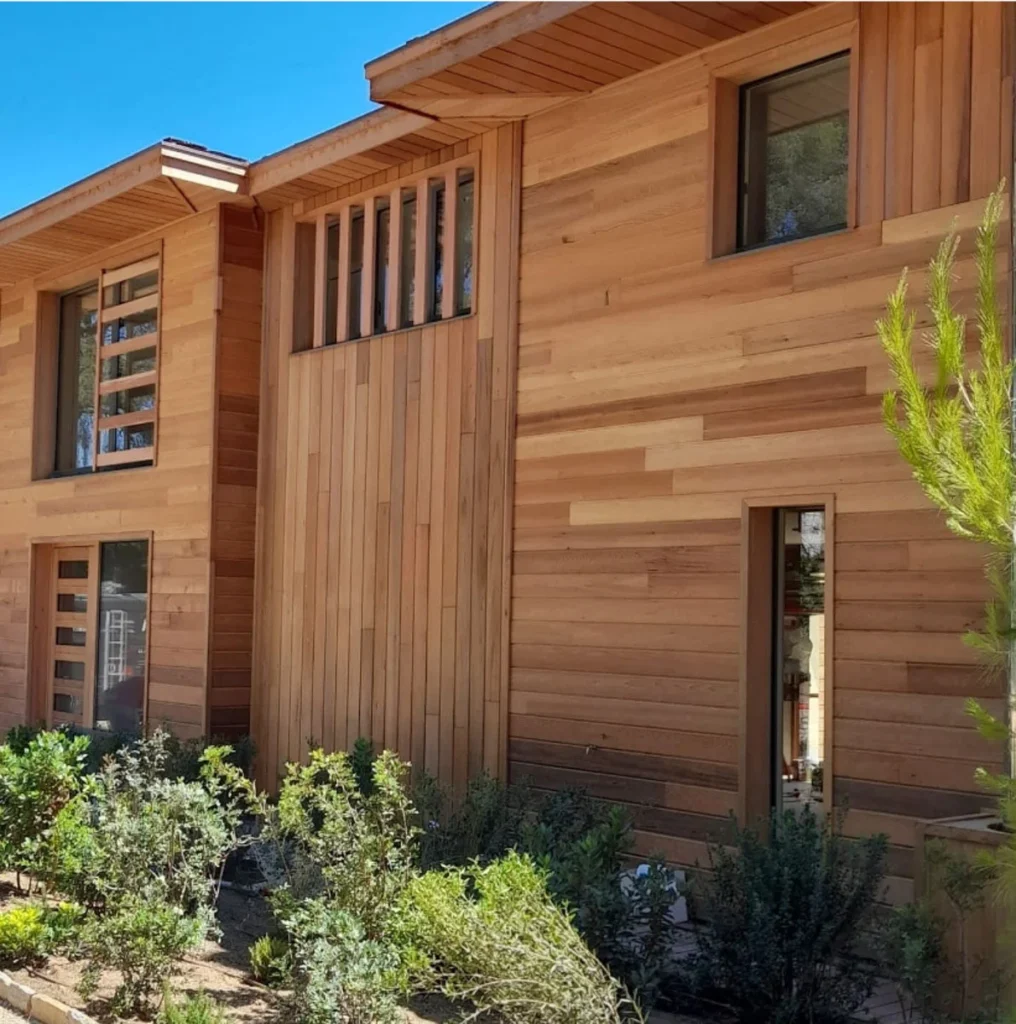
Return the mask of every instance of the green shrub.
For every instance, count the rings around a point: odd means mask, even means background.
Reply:
[[[38,732],[23,744],[24,736],[17,737],[17,748],[6,745],[0,748],[0,866],[17,871],[19,885],[21,872],[33,870],[36,857],[61,809],[79,792],[88,740],[81,737],[71,738],[60,732]]]
[[[249,959],[252,975],[254,979],[273,988],[282,988],[289,984],[292,974],[292,955],[289,944],[283,937],[266,935],[256,940],[249,948]]]
[[[188,995],[181,1002],[177,1002],[167,985],[164,991],[163,1003],[157,1018],[157,1024],[226,1024],[226,1016],[224,1010],[204,991]]]
[[[870,993],[874,982],[871,967],[855,955],[859,940],[871,924],[883,874],[887,845],[884,835],[855,842],[843,839],[832,821],[820,822],[809,809],[772,816],[767,842],[753,829],[736,829],[735,849],[710,848],[713,878],[703,885],[705,916],[711,926],[701,932],[697,952],[685,963],[690,983],[697,993],[730,1007],[742,1021],[758,1024],[827,1024],[850,1021]]]
[[[0,913],[0,967],[8,967],[43,958],[48,950],[48,934],[43,910],[36,906],[14,907]]]
[[[934,1019],[933,1004],[934,989],[944,967],[944,954],[942,943],[944,925],[923,899],[888,909],[880,918],[873,931],[873,947],[881,973],[892,983],[896,992],[902,1018],[906,1021],[930,1021]]]
[[[424,985],[438,985],[450,998],[469,1001],[480,1011],[494,1011],[508,1024],[617,1024],[622,1014],[642,1016],[596,956],[591,952],[573,926],[569,914],[549,898],[543,873],[525,856],[512,852],[492,864],[432,871],[412,881],[401,902],[399,939],[424,961],[416,973]]]
[[[17,755],[23,754],[32,740],[45,730],[43,726],[37,725],[18,724],[9,729],[4,740],[4,744]]]
[[[153,897],[124,896],[105,913],[93,916],[84,927],[82,937],[83,952],[88,961],[79,984],[79,992],[88,1000],[94,993],[103,970],[111,968],[120,972],[121,980],[109,1004],[114,1013],[124,1015],[147,1012],[152,996],[161,989],[174,970],[176,961],[201,944],[208,929],[211,915],[186,916],[175,906]]]
[[[349,755],[349,763],[360,792],[365,796],[371,795],[373,788],[373,773],[376,757],[371,741],[364,737],[358,737]]]
[[[269,821],[268,833],[278,839],[286,857],[287,884],[272,902],[280,917],[289,916],[304,897],[321,895],[331,905],[351,914],[362,924],[369,939],[380,939],[399,894],[415,872],[416,838],[412,807],[404,789],[409,767],[387,750],[373,763],[371,791],[366,795],[358,784],[347,755],[343,753],[327,754],[315,749],[307,765],[290,764],[281,789],[276,814]]]
[[[389,941],[376,941],[367,937],[364,927],[356,917],[322,899],[306,900],[284,921],[292,942],[297,1015],[302,1024],[394,1024],[402,1020],[396,994],[402,988],[399,952]]]

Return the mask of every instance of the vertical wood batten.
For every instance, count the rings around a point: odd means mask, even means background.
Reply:
[[[428,295],[430,291],[429,258],[430,247],[429,242],[431,220],[433,216],[430,199],[432,194],[428,178],[424,177],[417,183],[416,218],[416,244],[414,266],[415,285],[412,318],[414,326],[426,323],[428,310]]]
[[[401,187],[397,187],[392,192],[389,199],[389,239],[386,307],[385,311],[385,321],[387,330],[392,331],[400,328],[401,263],[402,233],[404,229],[402,222],[403,211],[401,193]]]
[[[363,204],[364,212],[363,247],[361,265],[361,297],[360,320],[360,336],[365,339],[374,333],[373,313],[375,288],[376,212],[376,198],[368,197]]]
[[[327,227],[324,213],[318,215],[315,222],[314,271],[314,317],[312,341],[313,348],[321,348],[325,343],[324,331],[325,325],[325,296],[327,280]]]
[[[458,167],[450,167],[445,174],[444,218],[443,233],[442,297],[441,318],[448,319],[455,315],[456,297],[456,285],[458,272],[456,246],[457,222],[457,199]]]

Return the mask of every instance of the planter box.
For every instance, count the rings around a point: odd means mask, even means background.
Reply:
[[[946,923],[945,946],[954,979],[965,977],[967,1008],[961,1007],[962,991],[958,985],[943,984],[940,998],[942,1011],[956,1017],[1000,998],[1000,1006],[1010,1009],[1016,1007],[1016,960],[1011,942],[1006,936],[1016,922],[1007,922],[1006,909],[995,899],[990,887],[985,894],[982,906],[969,912],[962,927],[959,915],[939,885],[931,877],[926,860],[929,844],[940,844],[951,856],[969,861],[1004,845],[1010,837],[993,827],[1000,819],[993,813],[941,819],[919,823],[916,832],[915,863],[915,894],[927,897],[934,909]]]

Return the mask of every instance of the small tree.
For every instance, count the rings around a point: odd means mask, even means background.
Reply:
[[[886,392],[883,405],[884,421],[929,499],[943,511],[949,528],[957,535],[988,545],[986,572],[994,596],[987,604],[984,630],[968,634],[967,641],[1007,670],[1007,721],[997,720],[972,699],[966,705],[984,736],[1006,744],[1005,775],[993,776],[982,769],[977,772],[981,783],[999,796],[1003,819],[1016,830],[1016,634],[1012,583],[1016,564],[1016,470],[1013,446],[1013,362],[1009,359],[1004,333],[1005,319],[997,296],[996,251],[1004,200],[1004,181],[988,199],[977,237],[975,255],[977,274],[976,319],[980,359],[977,368],[966,364],[967,317],[955,310],[952,300],[953,269],[959,242],[955,230],[943,241],[929,267],[928,302],[934,325],[927,338],[936,359],[936,382],[925,388],[914,360],[913,343],[916,315],[909,307],[906,269],[888,300],[885,315],[876,325],[899,390]],[[1010,845],[1000,856],[1009,863],[1012,893],[1016,896],[1016,846]]]

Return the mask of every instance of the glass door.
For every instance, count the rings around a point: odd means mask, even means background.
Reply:
[[[95,659],[95,642],[94,627],[97,591],[96,552],[94,546],[57,547],[53,550],[50,619],[48,642],[49,689],[46,720],[53,726],[66,725],[89,728],[92,723]]]

